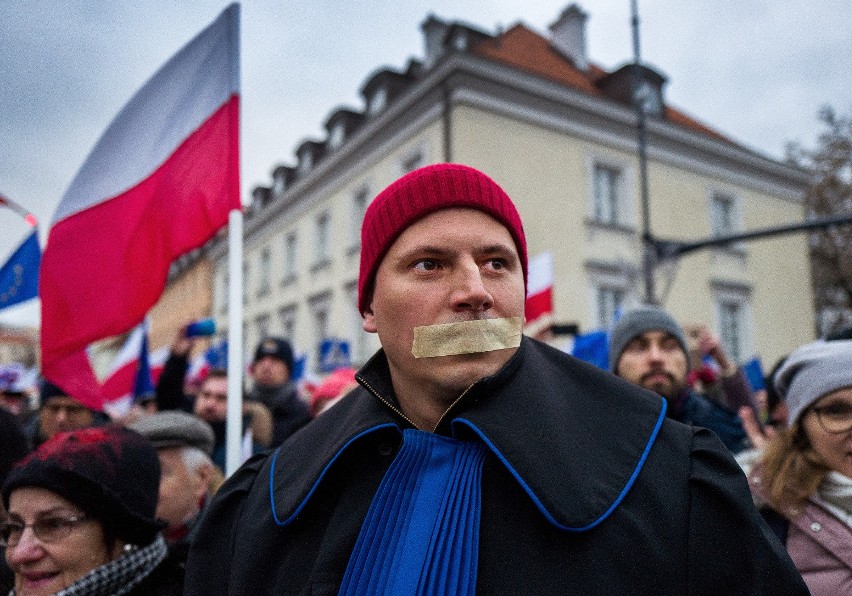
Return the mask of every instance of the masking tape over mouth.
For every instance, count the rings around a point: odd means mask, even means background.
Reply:
[[[520,345],[522,330],[522,317],[483,319],[415,327],[412,352],[415,358],[424,358],[477,353],[509,348],[515,348]]]

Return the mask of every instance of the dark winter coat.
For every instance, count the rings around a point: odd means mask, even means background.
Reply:
[[[665,418],[665,402],[658,396],[528,338],[498,374],[476,382],[443,418],[435,432],[484,443],[488,450],[483,468],[477,594],[807,594],[791,561],[754,508],[744,476],[724,446],[707,430],[689,427]],[[362,386],[268,455],[251,459],[220,489],[200,527],[187,564],[186,594],[336,594],[357,537],[375,492],[401,444],[401,429],[409,427],[396,412],[386,359],[381,351],[357,376]]]
[[[247,396],[248,400],[258,401],[268,407],[273,416],[273,433],[271,446],[276,447],[280,445],[291,435],[311,420],[311,416],[308,406],[299,396],[295,385],[291,381],[279,386],[269,387],[255,386]]]

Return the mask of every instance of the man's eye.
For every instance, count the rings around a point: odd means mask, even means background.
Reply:
[[[437,261],[430,259],[423,259],[418,261],[414,264],[414,268],[421,271],[433,271],[437,269],[438,265]]]
[[[498,258],[489,259],[488,264],[492,269],[497,270],[502,270],[506,268],[507,264],[505,260]]]

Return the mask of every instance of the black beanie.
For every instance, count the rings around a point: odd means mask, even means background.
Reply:
[[[129,544],[144,545],[150,543],[163,525],[155,519],[160,477],[160,465],[156,450],[150,441],[138,433],[115,425],[58,433],[17,464],[9,474],[2,488],[3,505],[8,509],[10,495],[15,489],[25,487],[40,487],[51,491],[80,507],[85,513],[112,530],[118,538]]]
[[[282,338],[274,337],[269,337],[260,342],[257,347],[255,352],[254,363],[265,357],[269,356],[283,361],[287,367],[289,373],[293,374],[294,356],[292,346],[288,341]]]

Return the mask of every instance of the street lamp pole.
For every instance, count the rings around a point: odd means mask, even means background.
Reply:
[[[654,281],[654,271],[656,255],[654,241],[650,228],[650,212],[647,167],[647,149],[646,108],[644,98],[640,92],[642,85],[642,66],[640,49],[639,32],[638,0],[631,0],[632,30],[634,57],[632,99],[637,119],[637,136],[641,200],[642,218],[642,262],[645,296],[645,302],[649,304],[656,304]]]

